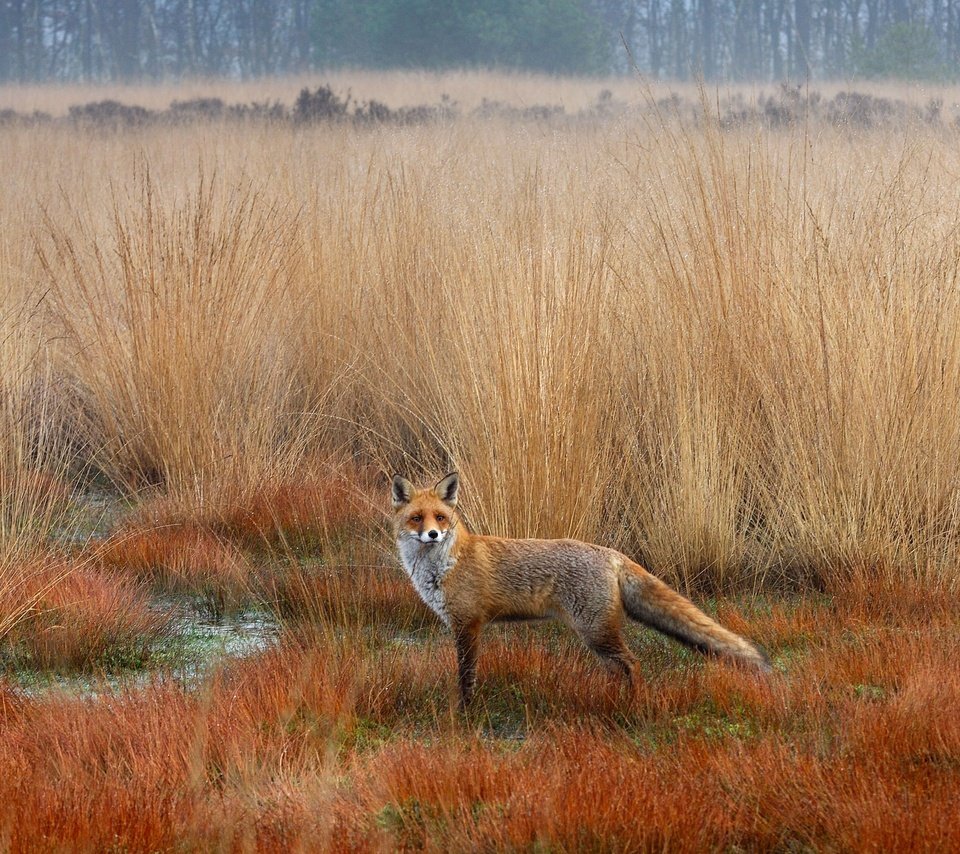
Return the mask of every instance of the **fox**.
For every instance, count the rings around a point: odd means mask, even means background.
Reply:
[[[400,562],[421,599],[454,635],[457,654],[459,705],[465,711],[475,692],[479,637],[484,626],[490,622],[559,619],[571,626],[608,667],[633,683],[638,660],[621,636],[624,615],[703,653],[724,657],[765,674],[772,672],[769,657],[759,646],[721,626],[671,587],[617,550],[572,539],[516,539],[476,534],[468,529],[457,510],[460,477],[453,471],[431,487],[418,487],[397,473],[392,480],[393,525]]]

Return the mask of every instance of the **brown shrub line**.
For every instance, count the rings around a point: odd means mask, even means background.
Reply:
[[[305,86],[290,107],[277,100],[229,104],[219,97],[199,97],[172,101],[166,110],[150,109],[109,99],[70,106],[66,117],[57,119],[44,112],[23,113],[9,108],[0,110],[0,126],[59,125],[112,130],[125,128],[191,124],[197,122],[254,122],[300,126],[318,123],[348,123],[359,127],[375,125],[419,125],[464,118],[543,122],[570,121],[594,121],[655,112],[679,116],[699,124],[708,116],[725,128],[759,126],[773,129],[796,126],[808,121],[861,129],[918,124],[958,124],[960,117],[944,121],[942,99],[932,97],[923,107],[906,100],[855,91],[841,91],[831,97],[785,83],[769,94],[762,92],[752,101],[739,92],[719,97],[714,105],[673,94],[655,99],[650,95],[640,107],[616,99],[608,88],[601,91],[589,107],[570,113],[560,104],[536,104],[520,107],[494,99],[483,98],[480,104],[466,113],[444,93],[439,102],[391,108],[380,100],[355,101],[349,91],[341,95],[328,82],[312,90]]]

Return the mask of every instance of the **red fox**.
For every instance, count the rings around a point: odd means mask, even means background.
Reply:
[[[632,681],[636,659],[620,635],[623,614],[704,653],[722,655],[769,673],[771,667],[767,656],[758,646],[719,625],[677,592],[624,555],[612,549],[573,540],[510,539],[472,534],[457,516],[458,473],[450,473],[432,487],[418,489],[398,474],[393,477],[392,496],[396,541],[402,563],[420,597],[454,633],[457,649],[461,708],[468,706],[475,688],[478,639],[482,626],[491,621],[560,618],[573,627],[592,650]]]

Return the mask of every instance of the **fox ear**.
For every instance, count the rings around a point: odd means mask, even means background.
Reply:
[[[439,481],[434,488],[434,491],[440,499],[450,506],[456,505],[459,486],[459,476],[457,472],[452,472]]]
[[[396,509],[409,503],[412,498],[414,491],[414,487],[412,483],[397,473],[393,478],[392,483],[392,505]]]

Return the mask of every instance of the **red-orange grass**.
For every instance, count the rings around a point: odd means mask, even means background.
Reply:
[[[334,636],[304,648],[288,646],[231,666],[196,698],[160,685],[143,695],[100,704],[71,701],[31,704],[8,694],[0,705],[4,737],[0,742],[1,792],[29,809],[13,838],[24,848],[42,832],[67,846],[93,848],[112,839],[131,848],[221,844],[288,847],[336,821],[323,847],[345,844],[361,850],[397,844],[450,850],[533,847],[609,849],[664,847],[680,851],[738,846],[763,851],[803,845],[818,848],[951,847],[960,841],[948,820],[955,805],[957,734],[950,713],[959,699],[956,666],[930,642],[908,650],[921,666],[905,676],[892,693],[869,703],[838,685],[818,724],[829,740],[767,732],[751,739],[702,739],[696,732],[681,732],[664,747],[638,746],[606,725],[591,730],[539,721],[517,752],[469,735],[473,724],[450,715],[450,727],[442,719],[454,695],[451,645],[370,650]],[[441,724],[424,744],[398,740],[354,758],[339,746],[362,717],[397,729],[425,715]],[[724,692],[749,698],[752,684],[732,669],[713,663],[702,669],[702,688],[690,690],[690,703],[711,696],[722,709]],[[817,649],[810,666],[797,673],[798,693],[816,689],[824,666]],[[503,672],[542,656],[533,640]],[[664,720],[684,707],[679,695],[664,704]],[[596,686],[590,677],[582,686],[586,695]],[[349,782],[335,788],[330,774]],[[924,716],[923,707],[944,710]],[[658,692],[670,696],[666,680]]]
[[[38,844],[72,850],[102,850],[120,844],[135,850],[156,850],[172,846],[176,840],[188,837],[190,825],[200,825],[195,787],[198,781],[197,758],[202,750],[203,730],[196,727],[196,702],[173,688],[148,690],[140,695],[95,698],[87,701],[59,698],[33,703],[14,720],[4,719],[0,751],[0,803],[5,804],[4,829],[12,850],[34,850]],[[214,812],[203,817],[208,820],[222,819]]]
[[[34,851],[37,845],[70,850],[104,850],[117,847],[130,850],[286,848],[301,837],[319,839],[327,822],[321,809],[330,798],[323,771],[339,720],[350,711],[350,662],[326,661],[296,649],[271,653],[211,683],[205,691],[192,692],[161,682],[138,692],[82,700],[57,695],[38,702],[14,696],[0,705],[0,831],[13,850]]]
[[[184,523],[144,529],[122,529],[97,547],[95,556],[102,567],[124,572],[169,588],[191,592],[213,589],[232,595],[240,595],[250,589],[250,564],[237,549],[212,532],[194,524]]]
[[[946,590],[923,585],[919,582],[902,582],[872,581],[868,578],[859,578],[833,594],[829,610],[842,615],[845,619],[873,625],[882,624],[894,626],[954,622],[960,617],[960,598]]]
[[[354,481],[341,474],[332,472],[322,476],[308,476],[297,482],[288,480],[265,485],[259,490],[223,507],[209,520],[211,525],[229,539],[251,548],[283,545],[316,547],[348,539],[356,546],[368,541],[375,527],[374,500]]]
[[[955,813],[958,802],[955,769],[903,765],[888,739],[866,753],[837,749],[831,752],[801,750],[773,735],[763,740],[717,754],[710,773],[761,819],[752,847],[765,848],[802,847],[837,850],[955,850],[960,840],[960,827],[944,818]]]
[[[225,775],[225,780],[234,784],[254,781],[264,768],[285,765],[304,773],[320,774],[326,758],[327,745],[354,719],[356,686],[362,663],[348,647],[331,645],[309,648],[290,643],[264,653],[255,659],[237,663],[225,669],[211,684],[207,698],[209,713],[208,761]]]
[[[333,623],[357,626],[390,624],[400,629],[413,629],[437,624],[437,618],[429,611],[416,594],[408,578],[397,568],[373,565],[333,565],[304,567],[293,562],[278,568],[265,579],[266,593],[281,614],[291,618],[319,623]]]
[[[108,657],[138,661],[166,627],[167,617],[150,609],[144,590],[132,579],[101,571],[88,563],[69,564],[58,561],[45,564],[35,571],[24,574],[27,583],[6,594],[19,597],[26,596],[33,604],[25,616],[16,623],[3,640],[20,664],[41,669],[72,669],[111,664]],[[17,602],[0,604],[17,608]]]
[[[949,636],[908,639],[900,645],[895,637],[888,639],[898,648],[900,671],[889,678],[890,642],[884,645],[874,665],[874,683],[886,683],[886,688],[868,696],[868,702],[852,703],[840,726],[840,736],[849,749],[866,754],[884,752],[907,767],[932,767],[951,768],[960,775],[960,719],[955,712],[960,706],[960,639],[955,632]]]
[[[368,560],[357,561],[356,552],[369,556],[377,527],[385,519],[384,506],[385,487],[379,483],[377,473],[349,462],[334,463],[313,460],[306,463],[296,475],[282,474],[251,487],[224,492],[204,510],[194,511],[173,499],[161,498],[154,500],[135,514],[141,526],[191,522],[215,532],[226,540],[246,549],[316,549],[329,559],[331,548],[350,550],[350,562],[372,562]]]
[[[957,797],[954,773],[948,770],[901,769],[886,751],[864,758],[803,751],[773,735],[744,745],[683,738],[668,749],[649,754],[612,735],[558,727],[534,736],[514,754],[478,742],[440,745],[393,744],[366,759],[358,784],[367,812],[391,816],[391,842],[446,850],[524,849],[537,844],[567,849],[613,850],[660,849],[695,851],[737,846],[757,851],[802,846],[848,850],[954,850],[960,831],[950,820]]]
[[[477,741],[431,747],[414,744],[393,744],[367,759],[357,784],[368,811],[382,815],[391,804],[394,816],[392,831],[401,843],[441,850],[524,850],[539,845],[567,850],[626,850],[667,847],[671,850],[704,850],[719,844],[735,842],[742,833],[730,833],[730,825],[739,818],[713,779],[678,760],[675,749],[658,755],[641,752],[628,741],[605,732],[598,734],[578,728],[554,727],[534,736],[516,752],[505,752]],[[414,820],[414,806],[426,821]]]

